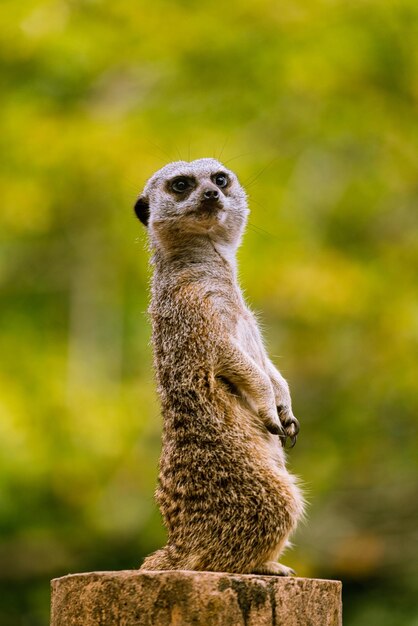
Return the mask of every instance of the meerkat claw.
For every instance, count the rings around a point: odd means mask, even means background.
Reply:
[[[269,432],[275,435],[277,435],[281,438],[286,437],[285,432],[281,424],[277,423],[269,423],[266,427]]]
[[[300,424],[297,418],[293,417],[293,422],[292,420],[293,426],[295,431],[293,436],[295,437],[299,434],[300,428]]]
[[[300,430],[300,425],[298,420],[294,416],[291,411],[287,405],[278,405],[277,410],[279,417],[284,428],[284,438],[281,438],[283,447],[287,446],[286,445],[287,438],[289,438],[291,442],[290,448],[292,448],[296,445],[297,436]]]

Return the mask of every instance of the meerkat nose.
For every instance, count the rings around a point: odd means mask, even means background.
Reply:
[[[215,189],[208,189],[203,192],[203,199],[206,200],[214,199],[214,200],[219,198],[219,192]]]

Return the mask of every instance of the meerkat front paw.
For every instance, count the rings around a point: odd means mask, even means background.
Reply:
[[[263,408],[264,409],[259,409],[258,413],[262,421],[269,432],[273,434],[278,435],[286,438],[286,433],[281,421],[278,417],[278,413],[275,408],[271,409]]]
[[[286,444],[287,438],[290,438],[292,448],[295,444],[300,428],[299,423],[293,414],[291,406],[291,398],[288,384],[281,374],[272,367],[270,375],[276,401],[277,411],[284,433],[280,438],[284,448]]]
[[[255,569],[252,573],[260,575],[290,576],[295,576],[295,571],[289,567],[277,562],[272,561],[268,561]]]
[[[283,447],[285,447],[287,438],[289,438],[291,442],[291,447],[295,446],[300,427],[299,422],[293,414],[291,409],[289,405],[283,404],[277,405],[277,412],[279,416],[281,424],[284,430],[284,434],[280,436],[282,443]]]

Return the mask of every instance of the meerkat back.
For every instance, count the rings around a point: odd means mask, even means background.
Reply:
[[[289,386],[268,357],[254,316],[245,304],[237,279],[236,256],[248,215],[246,195],[235,174],[213,159],[201,159],[190,162],[180,161],[168,164],[150,178],[135,205],[136,215],[148,230],[153,268],[150,311],[155,371],[163,418],[162,452],[156,497],[168,534],[167,545],[145,559],[142,570],[185,569],[290,575],[292,571],[277,561],[303,512],[303,499],[295,479],[286,469],[284,447],[288,437],[294,445],[300,427],[292,411]]]

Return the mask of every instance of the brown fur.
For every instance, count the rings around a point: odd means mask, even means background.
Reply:
[[[295,480],[286,470],[284,450],[277,435],[296,437],[298,424],[292,413],[287,383],[268,359],[255,318],[244,302],[236,277],[235,256],[248,214],[246,196],[235,175],[214,159],[202,159],[195,161],[170,163],[150,179],[136,205],[137,216],[148,226],[154,266],[151,311],[155,367],[163,418],[163,439],[158,488],[156,496],[168,533],[168,542],[165,547],[146,558],[142,570],[185,569],[251,573],[290,574],[290,569],[276,562],[303,511],[303,501]],[[191,186],[183,193],[175,192],[170,185],[178,176],[186,176]],[[224,173],[228,179],[227,187],[218,187],[216,173]],[[203,196],[205,191],[219,194],[208,202]]]

